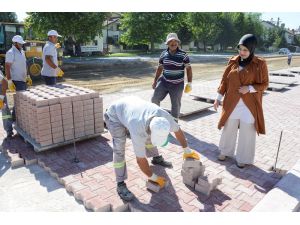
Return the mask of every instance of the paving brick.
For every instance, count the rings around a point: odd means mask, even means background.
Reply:
[[[51,114],[51,120],[50,118],[51,123],[59,122],[60,120],[62,123],[62,118],[61,114],[54,114],[56,115]]]
[[[61,104],[54,104],[56,105],[51,105],[50,108],[50,112],[54,112],[58,111],[61,112]]]
[[[193,188],[194,190],[195,185],[195,181],[194,181],[192,176],[190,176],[192,175],[188,173],[183,170],[182,169],[181,173],[183,181],[183,183]]]
[[[63,126],[62,121],[63,120],[59,120],[55,122],[53,122],[51,123],[51,127],[62,127]]]
[[[199,192],[208,196],[210,195],[211,190],[210,185],[204,186],[206,185],[195,184],[195,190]]]
[[[49,145],[50,145],[54,142],[51,141],[53,140],[51,139],[52,140],[42,141],[38,143],[43,147]]]
[[[151,181],[147,181],[146,184],[146,188],[156,193],[158,193],[160,190],[160,186],[157,184]]]
[[[127,202],[126,204],[123,204],[119,206],[115,207],[114,206],[113,212],[130,212],[131,211],[130,206]]]
[[[47,113],[37,113],[37,119],[40,120],[45,119],[50,117],[50,116],[49,112],[45,112]]]
[[[11,162],[11,167],[14,168],[19,167],[24,165],[24,159],[23,159],[18,156],[15,156],[11,157],[11,159],[10,164]]]
[[[112,210],[112,205],[101,198],[102,197],[96,196],[98,197],[95,197],[86,201],[85,206],[86,208],[94,211],[95,212],[111,212]]]
[[[50,116],[49,118],[41,119],[37,120],[38,127],[39,126],[46,124],[50,124]]]
[[[77,182],[71,182],[73,183],[66,184],[66,189],[68,192],[72,192],[73,194],[83,189],[87,188],[88,187],[84,185],[79,181],[75,181]]]
[[[85,188],[80,190],[74,193],[74,195],[76,199],[82,201],[86,205],[88,200],[98,196],[97,194],[93,192],[87,187]]]

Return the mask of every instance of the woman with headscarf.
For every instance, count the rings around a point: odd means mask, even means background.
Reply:
[[[224,73],[218,89],[217,98],[213,104],[216,111],[224,96],[222,111],[220,120],[218,124],[218,130],[224,126],[219,145],[220,154],[218,158],[222,162],[228,157],[236,157],[237,166],[241,168],[248,164],[253,164],[254,160],[255,150],[256,134],[265,134],[265,128],[263,111],[262,106],[262,100],[263,92],[267,89],[269,81],[266,61],[262,58],[258,57],[254,54],[257,43],[256,37],[252,34],[245,34],[240,40],[237,46],[239,54],[230,59]],[[238,128],[239,130],[239,135],[237,148],[235,154],[235,150]]]

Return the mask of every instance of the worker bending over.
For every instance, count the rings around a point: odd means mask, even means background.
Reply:
[[[128,189],[124,181],[127,179],[127,173],[125,157],[126,129],[129,131],[137,161],[138,164],[143,173],[148,177],[148,179],[158,184],[161,188],[165,186],[165,178],[159,176],[153,173],[146,158],[149,157],[154,156],[152,163],[166,166],[164,159],[159,154],[156,146],[161,147],[166,146],[168,142],[169,133],[174,132],[177,140],[180,142],[184,152],[183,159],[190,158],[199,160],[199,155],[188,147],[184,134],[174,119],[169,113],[152,103],[143,100],[137,97],[131,96],[120,99],[112,104],[108,109],[104,115],[106,124],[113,139],[113,163],[116,176],[117,186],[117,192],[122,199],[128,201],[132,200],[134,196]]]

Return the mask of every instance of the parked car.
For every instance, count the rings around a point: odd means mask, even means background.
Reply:
[[[278,55],[279,54],[286,54],[290,53],[290,50],[287,48],[283,48],[279,49]]]

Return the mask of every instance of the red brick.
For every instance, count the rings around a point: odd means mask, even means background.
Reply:
[[[86,201],[85,206],[86,208],[94,211],[95,212],[108,212],[112,211],[112,205],[101,198],[102,197],[96,196],[98,197],[95,197]]]
[[[46,107],[37,107],[36,109],[38,114],[47,113],[48,112],[49,114],[49,106],[44,106]]]
[[[97,196],[99,196],[97,194],[93,192],[87,187],[74,193],[74,195],[76,199],[82,201],[85,205],[86,203],[89,199],[96,197]]]
[[[66,184],[66,190],[69,192],[75,193],[83,189],[87,188],[87,186],[82,184],[81,182],[77,181],[76,182],[72,182],[68,184]]]

